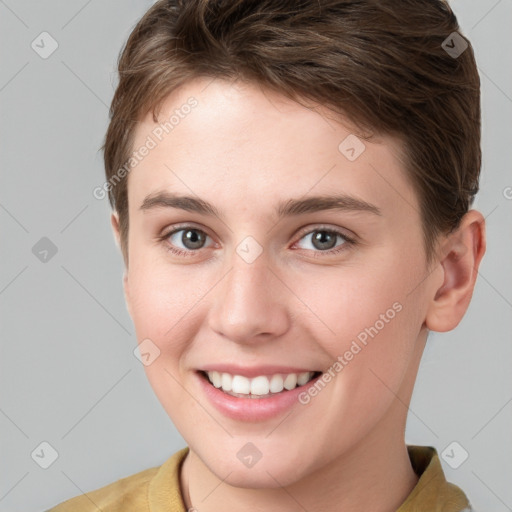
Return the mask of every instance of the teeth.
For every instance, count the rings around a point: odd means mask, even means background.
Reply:
[[[231,391],[232,389],[232,377],[231,375],[226,373],[222,373],[221,376],[221,388],[226,391]]]
[[[284,387],[284,383],[283,379],[281,375],[278,374],[273,376],[272,377],[270,381],[270,391],[273,393],[277,393],[283,391]]]
[[[258,376],[260,377],[253,378],[250,383],[250,390],[251,394],[260,395],[265,395],[269,393],[270,388],[270,384],[268,378],[264,376]]]
[[[210,379],[215,387],[217,388],[221,387],[222,383],[222,379],[221,374],[217,371],[212,371],[214,372],[210,372],[209,377],[210,375]]]
[[[287,390],[291,390],[295,388],[297,384],[297,375],[295,374],[288,374],[285,379],[284,382],[284,386]]]
[[[305,373],[298,374],[297,380],[297,384],[300,386],[301,386],[307,383],[310,377],[310,372],[303,372]]]
[[[298,374],[294,373],[286,374],[275,374],[269,378],[266,376],[258,376],[251,379],[240,375],[233,375],[216,371],[211,371],[207,373],[210,381],[216,388],[220,388],[229,394],[238,395],[256,396],[260,397],[281,392],[284,390],[291,390],[297,386],[302,386],[311,380],[315,372],[309,371]]]
[[[243,376],[238,375],[234,375],[232,379],[232,385],[231,390],[235,393],[248,394],[250,393],[251,381],[247,378]],[[224,376],[229,374],[223,374],[223,383],[224,381]],[[231,376],[228,377],[231,379]]]

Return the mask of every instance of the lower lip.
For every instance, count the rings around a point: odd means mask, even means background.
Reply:
[[[197,372],[199,381],[204,393],[211,402],[223,415],[239,421],[253,422],[266,420],[279,415],[291,408],[295,404],[300,404],[298,398],[299,394],[315,383],[317,379],[321,377],[321,374],[304,385],[296,387],[292,390],[284,391],[266,398],[240,398],[232,396],[213,386],[205,376],[201,372]]]

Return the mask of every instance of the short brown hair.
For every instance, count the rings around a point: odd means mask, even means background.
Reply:
[[[432,261],[438,235],[453,232],[470,207],[477,192],[481,161],[480,136],[480,83],[471,43],[460,36],[457,19],[445,0],[260,0],[158,0],[135,26],[118,58],[119,82],[111,104],[109,125],[103,146],[105,167],[110,204],[119,214],[122,252],[127,265],[128,216],[127,177],[114,184],[111,180],[130,158],[137,122],[151,110],[155,123],[162,103],[171,92],[192,79],[202,76],[253,81],[299,102],[304,98],[317,102],[346,117],[364,130],[397,136],[403,145],[403,161],[419,199],[427,263]],[[447,50],[456,43],[467,49],[457,56]]]

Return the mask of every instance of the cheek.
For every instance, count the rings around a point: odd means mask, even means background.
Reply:
[[[314,319],[313,314],[317,317],[319,326],[317,340],[324,340],[334,348],[339,341],[356,338],[361,333],[376,323],[379,332],[388,331],[404,300],[403,288],[396,280],[386,277],[376,268],[374,272],[362,269],[340,268],[338,272],[331,268],[325,279],[317,277],[308,281],[296,275],[293,282],[301,282],[301,291],[300,298],[308,307],[306,313],[309,318]],[[364,339],[364,335],[359,338]]]
[[[421,323],[421,305],[416,294],[407,295],[415,285],[419,268],[408,267],[404,256],[388,253],[359,268],[341,268],[337,271],[331,268],[325,278],[306,279],[296,276],[296,282],[301,282],[301,299],[308,307],[302,317],[307,319],[302,327],[313,329],[312,337],[329,356],[333,364],[343,357],[343,382],[351,381],[354,386],[363,381],[373,383],[370,387],[364,386],[368,393],[375,393],[375,386],[382,388],[382,384],[377,383],[377,375],[394,390],[398,387],[412,355]]]
[[[326,387],[332,391],[319,393],[316,408],[328,411],[326,421],[333,427],[329,434],[336,437],[336,429],[344,418],[351,417],[362,433],[379,419],[391,405],[400,391],[415,349],[418,332],[418,308],[406,297],[409,290],[409,280],[402,274],[383,272],[383,265],[371,271],[359,272],[354,269],[343,269],[335,278],[331,276],[327,287],[318,280],[303,282],[301,299],[318,315],[318,320],[309,310],[304,312],[299,330],[309,329],[313,338],[328,356],[331,362],[325,370],[334,377]],[[336,401],[337,407],[332,409],[332,396]]]
[[[190,347],[190,342],[194,337],[194,318],[195,310],[193,306],[205,292],[193,284],[189,273],[182,271],[172,271],[152,262],[137,261],[137,265],[133,265],[130,270],[130,289],[132,318],[138,342],[148,339],[157,347],[158,355],[150,364],[143,367],[151,386],[162,405],[174,422],[178,425],[187,417],[194,405],[183,397],[183,389],[180,383],[183,379],[180,366],[183,356]]]
[[[133,251],[131,255],[129,277],[130,294],[134,321],[136,328],[149,328],[155,335],[162,329],[168,330],[177,319],[183,315],[185,309],[196,300],[196,296],[200,294],[195,275],[190,270],[182,269],[163,264],[160,257],[153,257],[150,250]]]
[[[210,282],[215,282],[218,277],[209,275],[211,270],[191,270],[192,266],[172,267],[156,260],[148,261],[134,259],[129,275],[131,312],[138,342],[150,338],[158,347],[161,353],[154,367],[162,366],[175,367],[180,363],[180,358],[190,347],[201,321],[198,317],[204,310],[205,297],[212,286]]]

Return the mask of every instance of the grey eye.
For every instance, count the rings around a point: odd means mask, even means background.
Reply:
[[[337,239],[340,238],[345,244],[345,240],[343,236],[337,232],[324,229],[319,229],[312,231],[301,238],[301,240],[305,239],[309,236],[311,241],[312,248],[317,250],[324,251],[332,249],[336,246]],[[306,249],[310,249],[311,247],[302,247]]]
[[[183,228],[173,232],[168,236],[169,240],[173,245],[177,245],[177,241],[183,245],[185,249],[194,250],[201,249],[206,240],[208,236],[205,233],[198,229],[192,228]],[[182,233],[182,236],[178,236],[179,233]],[[174,240],[173,237],[177,237]]]

